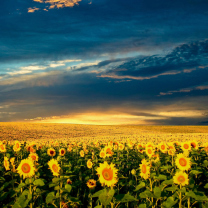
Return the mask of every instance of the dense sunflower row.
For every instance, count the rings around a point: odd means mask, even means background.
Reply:
[[[78,142],[69,140],[52,142],[46,141],[42,142],[30,143],[17,141],[9,142],[5,140],[0,143],[0,157],[1,161],[0,174],[0,207],[11,207],[15,208],[26,207],[58,207],[62,208],[75,207],[94,207],[99,208],[104,207],[153,207],[189,207],[208,207],[208,143],[203,144],[196,141],[174,142],[145,143],[138,140],[130,140],[106,141],[91,140]]]

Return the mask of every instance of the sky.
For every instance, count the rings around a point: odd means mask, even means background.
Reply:
[[[0,122],[36,122],[111,125],[208,125],[208,9],[208,0],[95,0],[5,0],[0,2]]]

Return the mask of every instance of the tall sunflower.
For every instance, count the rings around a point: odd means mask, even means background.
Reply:
[[[167,145],[163,142],[161,142],[158,146],[161,152],[166,153],[167,151]]]
[[[59,151],[59,155],[62,156],[64,156],[66,152],[67,151],[63,148],[62,147]]]
[[[86,184],[87,184],[88,188],[93,189],[96,185],[96,181],[93,179],[89,179]]]
[[[185,151],[190,151],[191,149],[191,143],[189,142],[183,142],[181,145],[182,150]]]
[[[54,176],[59,176],[60,167],[57,160],[53,159],[52,159],[48,162],[49,168],[52,172]]]
[[[21,161],[17,169],[17,171],[21,177],[22,175],[24,179],[25,178],[31,177],[35,175],[35,168],[33,163],[31,159],[25,159],[21,160]]]
[[[38,161],[39,158],[37,154],[36,153],[32,153],[32,151],[29,155],[29,159],[30,158],[34,161]]]
[[[6,145],[2,143],[0,143],[0,152],[6,152]]]
[[[55,156],[56,154],[56,153],[55,149],[51,148],[50,147],[47,151],[47,154],[50,156]]]
[[[102,149],[100,152],[99,156],[102,158],[105,158],[106,156],[106,152]]]
[[[90,158],[87,162],[87,166],[90,170],[92,168],[93,164]]]
[[[8,157],[4,157],[4,166],[6,170],[6,171],[10,170],[10,165]]]
[[[153,148],[152,147],[152,146],[147,147],[147,145],[145,151],[149,158],[151,158],[153,156],[154,152]]]
[[[177,172],[173,178],[173,182],[176,184],[184,186],[189,184],[188,174],[184,173],[186,172],[181,171],[179,172]]]
[[[191,168],[191,163],[190,158],[185,157],[182,153],[179,153],[177,156],[177,157],[175,161],[176,165],[179,169],[183,171],[188,170]]]
[[[196,140],[192,140],[194,141],[191,141],[191,147],[195,149],[198,149],[199,145],[197,141]]]
[[[105,161],[103,164],[99,164],[99,166],[96,170],[98,175],[99,175],[99,179],[100,183],[109,187],[110,187],[114,186],[117,182],[118,181],[117,178],[117,174],[118,170],[113,166],[115,166],[114,164],[108,165],[109,164]]]
[[[140,169],[141,171],[140,176],[145,179],[148,179],[150,175],[150,167],[148,162],[144,159],[140,162],[142,162],[142,164],[140,164]]]

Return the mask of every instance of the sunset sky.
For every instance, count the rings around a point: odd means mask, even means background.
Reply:
[[[0,5],[0,122],[7,122],[50,122],[82,124],[105,124],[180,125],[208,125],[208,0],[81,0],[2,0]]]

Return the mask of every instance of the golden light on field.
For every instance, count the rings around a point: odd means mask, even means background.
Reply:
[[[137,116],[128,114],[112,113],[84,113],[80,114],[76,114],[71,116],[55,117],[48,118],[44,119],[43,117],[42,121],[40,118],[38,122],[55,123],[62,123],[81,124],[90,124],[97,125],[95,124],[104,125],[133,125],[131,124],[138,125],[152,125],[156,124],[151,120],[156,120],[167,119],[164,117],[159,117],[161,116],[156,117],[150,116]]]

